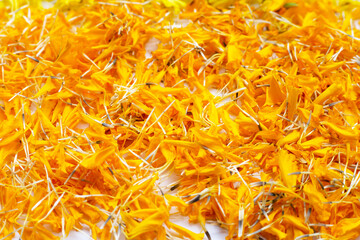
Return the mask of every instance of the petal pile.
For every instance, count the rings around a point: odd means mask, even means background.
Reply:
[[[89,231],[93,239],[190,239],[199,240],[212,237],[207,230],[210,223],[227,229],[229,239],[354,239],[360,235],[360,154],[358,150],[360,134],[360,3],[355,1],[313,0],[240,1],[232,0],[100,0],[59,0],[55,4],[38,0],[4,0],[0,7],[0,238],[43,239],[63,239],[72,231]],[[200,224],[202,232],[195,233],[175,223],[177,215],[183,215],[191,222]]]

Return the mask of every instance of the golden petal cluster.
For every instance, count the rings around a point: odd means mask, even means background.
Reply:
[[[360,235],[360,143],[360,4],[356,1],[314,0],[192,0],[59,0],[54,3],[37,0],[3,0],[0,6],[0,239],[11,239],[19,235],[24,240],[63,239],[72,231],[88,231],[93,239],[183,239],[210,239],[209,224],[215,224],[227,230],[227,239],[354,239]],[[190,223],[199,223],[203,231],[195,233],[174,221],[182,214]]]

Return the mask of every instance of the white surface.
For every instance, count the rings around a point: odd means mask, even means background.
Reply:
[[[227,232],[226,230],[219,227],[211,224],[207,224],[206,227],[211,236],[213,240],[223,240],[227,236]],[[201,231],[201,226],[198,224],[189,224],[186,219],[186,217],[182,217],[184,218],[182,219],[177,218],[176,220],[172,220],[172,222],[181,226],[185,227],[190,230],[191,230],[196,233],[200,233]],[[80,232],[72,231],[66,239],[67,240],[88,240],[92,239],[88,231]],[[123,234],[121,240],[125,240],[125,238]],[[208,239],[206,237],[206,235],[204,239]]]

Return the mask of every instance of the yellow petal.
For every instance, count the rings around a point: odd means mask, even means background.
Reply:
[[[286,150],[281,150],[278,155],[279,166],[281,174],[281,178],[285,185],[286,186],[291,189],[292,188],[296,185],[297,175],[289,175],[291,174],[298,171],[298,169],[295,156],[293,154],[289,154]]]
[[[114,147],[110,146],[111,147],[108,147],[96,152],[96,153],[86,157],[82,160],[80,164],[86,168],[91,169],[93,169],[103,164],[104,161],[108,159],[108,157],[114,154],[115,152],[115,151]]]
[[[314,103],[319,104],[321,104],[326,100],[331,97],[337,96],[337,95],[341,93],[342,89],[342,87],[341,85],[337,83],[334,83],[330,86],[323,92],[314,100]]]

